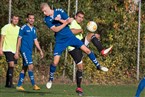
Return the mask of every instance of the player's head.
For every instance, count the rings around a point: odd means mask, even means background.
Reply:
[[[49,16],[52,14],[52,11],[50,7],[47,3],[41,3],[40,7],[42,11],[44,14],[44,15]]]
[[[29,13],[27,15],[27,22],[31,25],[35,24],[34,23],[34,19],[35,21],[34,17],[35,19],[34,14],[30,13]]]
[[[84,19],[84,12],[82,11],[78,11],[75,16],[75,20],[79,23],[81,23]]]
[[[18,24],[19,20],[19,16],[15,15],[12,15],[11,18],[11,22],[14,26]]]

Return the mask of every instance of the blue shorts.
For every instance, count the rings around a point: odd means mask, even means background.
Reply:
[[[21,53],[23,60],[23,66],[27,66],[31,64],[33,64],[32,58],[32,54],[27,52],[21,52]]]
[[[56,42],[54,49],[54,56],[59,55],[61,55],[64,50],[69,46],[74,46],[72,47],[80,48],[83,44],[84,46],[83,42],[74,36],[70,38],[65,42],[63,43]]]

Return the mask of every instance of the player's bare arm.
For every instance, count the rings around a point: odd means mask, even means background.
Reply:
[[[76,29],[72,28],[71,31],[74,33],[72,34],[76,34],[83,33],[83,29]]]
[[[61,18],[57,16],[55,19],[57,21],[62,22],[60,23],[65,23],[66,21],[67,20],[62,20]]]
[[[16,49],[16,52],[14,58],[17,59],[19,58],[19,51],[21,43],[21,37],[18,37]]]
[[[59,26],[55,26],[51,27],[51,30],[55,32],[59,32],[61,30],[67,25],[72,22],[73,18],[68,18],[63,24]]]
[[[4,55],[3,54],[3,44],[5,36],[3,35],[1,35],[0,46],[0,56]]]
[[[35,45],[39,51],[42,59],[44,57],[44,55],[41,48],[37,39],[36,38],[34,42],[35,44]]]

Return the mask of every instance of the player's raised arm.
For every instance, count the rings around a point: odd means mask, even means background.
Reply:
[[[73,19],[71,18],[67,18],[69,19],[65,20],[63,24],[59,26],[52,26],[51,29],[52,30],[55,32],[59,32],[61,30],[67,25],[72,22]]]
[[[45,17],[44,22],[45,20],[46,25],[53,31],[55,32],[59,32],[61,30],[67,25],[72,22],[73,19],[68,17],[68,16],[65,12],[64,10],[60,9],[54,9],[56,10],[51,9],[49,5],[46,3],[42,3],[40,6],[43,13],[44,13]],[[57,16],[54,15],[54,13],[57,13]],[[60,21],[58,22],[56,24],[56,21]]]
[[[74,35],[75,34],[83,33],[83,30],[79,24],[78,26],[78,22],[77,24],[76,20],[74,20],[70,23],[69,27]],[[76,27],[77,25],[77,29]]]
[[[73,34],[76,34],[83,33],[83,29],[79,29],[71,28],[71,32],[72,30]]]

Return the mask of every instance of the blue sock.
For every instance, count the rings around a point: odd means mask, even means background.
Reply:
[[[19,78],[18,84],[17,85],[18,87],[22,85],[24,78],[24,73],[20,73]]]
[[[28,72],[30,80],[31,80],[31,83],[34,87],[35,84],[33,71],[31,71],[29,70]]]
[[[95,65],[96,67],[100,67],[100,65],[97,60],[93,52],[92,52],[89,54],[88,55],[91,60]]]
[[[140,82],[138,86],[138,89],[137,89],[135,97],[140,97],[141,92],[142,92],[145,87],[145,76]]]
[[[54,73],[56,70],[56,65],[55,67],[52,63],[50,66],[50,67],[49,80],[50,82],[50,80],[53,81],[54,77]]]

